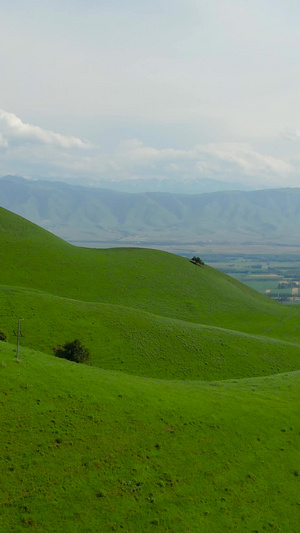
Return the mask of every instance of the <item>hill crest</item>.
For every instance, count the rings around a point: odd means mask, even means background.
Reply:
[[[295,325],[299,318],[299,309],[281,306],[230,277],[206,265],[198,267],[185,258],[162,251],[138,248],[90,249],[72,246],[22,218],[0,208],[0,226],[10,228],[10,233],[0,232],[1,255],[0,260],[1,283],[0,290],[1,310],[0,319],[12,336],[18,316],[24,318],[25,344],[51,353],[52,348],[80,335],[82,341],[91,349],[94,363],[105,368],[121,369],[150,376],[179,379],[214,379],[229,378],[231,364],[236,378],[296,369],[300,363],[298,355],[299,331]],[[297,345],[280,344],[280,339]],[[33,231],[34,239],[29,238]]]

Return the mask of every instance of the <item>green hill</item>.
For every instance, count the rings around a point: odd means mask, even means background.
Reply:
[[[24,349],[21,364],[13,360],[12,346],[1,343],[0,362],[1,403],[0,465],[1,471],[0,502],[0,531],[87,532],[98,531],[180,533],[239,531],[251,532],[278,531],[297,533],[299,525],[299,372],[248,380],[213,382],[180,382],[145,379],[75,364]]]
[[[91,352],[91,364],[108,369],[121,370],[131,374],[165,379],[204,380],[237,378],[264,375],[300,369],[299,344],[260,336],[247,334],[214,326],[209,326],[158,316],[144,311],[117,305],[85,302],[52,296],[48,293],[2,286],[0,290],[0,322],[4,330],[9,333],[9,339],[13,341],[13,330],[17,330],[17,316],[26,317],[22,323],[23,336],[21,340],[22,346],[29,346],[51,354],[55,346],[63,344],[78,337]]]
[[[87,532],[97,531],[181,533],[240,531],[280,531],[299,532],[299,392],[300,352],[299,307],[281,306],[229,277],[207,266],[198,267],[181,257],[159,251],[128,248],[105,250],[76,248],[18,216],[0,209],[0,330],[7,331],[10,342],[14,342],[18,318],[22,318],[21,361],[15,359],[15,345],[0,342],[0,475],[0,531]],[[90,365],[77,365],[50,355],[54,346],[78,338],[91,350]]]
[[[220,379],[232,377],[247,377],[299,369],[300,360],[298,356],[300,333],[296,325],[300,312],[298,308],[282,307],[231,278],[207,266],[198,267],[181,257],[155,250],[125,248],[106,250],[87,249],[74,247],[27,221],[2,209],[0,213],[1,277],[0,298],[1,304],[0,319],[12,342],[18,316],[24,318],[22,344],[51,353],[54,347],[80,335],[80,339],[91,351],[93,365],[152,377],[186,379]],[[265,334],[279,340],[273,341],[255,336]]]
[[[163,316],[220,326],[228,325],[235,329],[236,323],[243,331],[259,333],[274,324],[274,320],[290,317],[293,313],[285,309],[237,281],[207,266],[203,268],[194,265],[184,258],[161,251],[137,248],[95,249],[78,248],[67,243],[22,218],[0,208],[0,239],[1,253],[0,264],[2,284],[38,289],[49,292],[54,295],[86,301],[116,304],[140,309]],[[263,322],[257,320],[257,316],[264,316]]]

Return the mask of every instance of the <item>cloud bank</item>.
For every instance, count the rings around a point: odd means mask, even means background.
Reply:
[[[37,143],[54,146],[67,149],[74,148],[84,149],[92,147],[89,144],[76,137],[70,136],[65,136],[58,133],[55,133],[49,130],[45,130],[38,126],[25,123],[18,117],[14,114],[1,109],[0,110],[0,145],[7,146],[17,143]]]
[[[119,181],[133,179],[173,180],[183,182],[205,179],[215,179],[228,182],[239,183],[252,187],[268,187],[300,186],[299,178],[300,158],[290,159],[263,153],[253,147],[250,143],[237,142],[201,143],[186,149],[164,148],[146,145],[139,139],[130,139],[122,141],[109,153],[77,137],[63,135],[24,122],[14,114],[0,109],[0,175],[11,174],[18,174],[29,177],[52,177],[74,179],[84,182],[96,184],[102,180]]]
[[[242,182],[255,185],[265,184],[271,182],[276,185],[284,182],[284,180],[293,174],[293,166],[288,162],[278,158],[260,153],[246,143],[220,143],[200,144],[186,150],[160,149],[144,146],[141,141],[135,139],[122,143],[116,154],[115,161],[120,171],[124,168],[155,173],[163,179],[163,177],[169,178],[176,175],[182,179],[217,178],[235,182],[237,178]]]

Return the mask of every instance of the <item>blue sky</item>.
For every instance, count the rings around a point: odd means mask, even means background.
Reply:
[[[0,66],[1,70],[0,129],[0,176],[9,173],[23,175],[81,179],[95,183],[102,178],[111,179],[148,178],[186,180],[212,178],[258,186],[300,186],[300,109],[298,103],[300,91],[300,4],[296,1],[246,0],[157,0],[139,1],[95,0],[11,1],[7,4],[0,0]]]

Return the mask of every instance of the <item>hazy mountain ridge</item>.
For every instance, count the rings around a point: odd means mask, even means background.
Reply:
[[[176,242],[183,240],[194,242],[201,240],[211,240],[215,242],[245,241],[262,242],[297,242],[300,222],[300,188],[277,189],[253,191],[223,191],[201,194],[179,194],[162,192],[130,193],[43,180],[33,181],[17,177],[8,176],[0,179],[0,205],[40,225],[65,239],[74,240],[130,241]]]
[[[64,177],[62,182],[71,185],[96,188],[107,189],[119,192],[138,193],[151,192],[189,194],[199,194],[231,190],[241,190],[248,191],[256,189],[266,189],[265,185],[258,187],[250,186],[240,181],[232,182],[211,178],[189,179],[180,180],[169,178],[152,178],[143,176],[143,178],[136,177],[129,179],[113,179],[77,177],[68,178]],[[37,176],[31,180],[54,183],[60,181],[59,177],[54,178],[50,177]],[[22,176],[16,175],[8,175],[1,178],[17,179]]]

